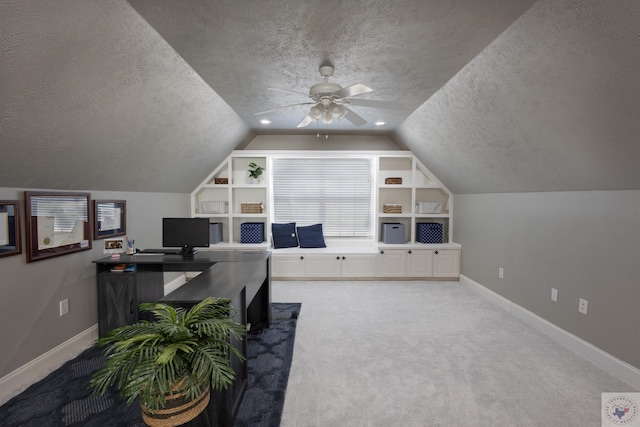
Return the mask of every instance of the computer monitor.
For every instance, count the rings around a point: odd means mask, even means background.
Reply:
[[[182,256],[193,256],[195,252],[193,247],[209,247],[209,218],[163,218],[163,247],[171,248],[180,247]]]

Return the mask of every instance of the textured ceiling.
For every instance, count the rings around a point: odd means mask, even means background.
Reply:
[[[264,116],[274,121],[266,128],[254,113],[307,100],[304,95],[269,91],[269,87],[305,92],[321,79],[317,67],[328,61],[336,67],[332,81],[344,86],[359,82],[375,89],[359,98],[401,102],[402,110],[352,107],[369,122],[360,128],[343,119],[328,126],[334,134],[387,135],[411,150],[451,189],[456,193],[609,189],[640,189],[640,174],[635,164],[640,156],[640,86],[637,82],[640,47],[640,8],[634,0],[511,0],[337,1],[249,0],[245,1],[185,0],[114,0],[96,1],[46,0],[13,0],[0,3],[0,187],[183,192],[191,191],[229,152],[262,133],[315,133],[315,126],[300,130],[294,127],[307,113],[307,107],[293,107]],[[385,120],[385,127],[372,126],[375,120]]]
[[[351,108],[369,122],[358,128],[345,119],[332,123],[329,128],[334,132],[388,132],[396,127],[450,79],[532,4],[532,0],[395,0],[361,0],[357,1],[327,0],[286,1],[277,0],[213,1],[129,0],[129,2],[201,77],[217,93],[253,128],[260,132],[276,132],[316,133],[317,125],[300,130],[295,127],[309,111],[309,106],[295,107],[256,117],[254,113],[310,100],[306,95],[313,84],[322,81],[318,68],[327,61],[335,66],[335,73],[329,80],[345,86],[361,82],[375,90],[358,98],[401,102],[403,108],[397,111],[355,106]],[[302,95],[269,91],[268,88],[291,89]],[[258,122],[263,116],[273,123],[267,127]],[[385,120],[386,126],[375,127],[375,120]]]

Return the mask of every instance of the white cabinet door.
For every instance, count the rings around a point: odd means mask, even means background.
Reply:
[[[381,277],[406,277],[407,250],[381,250],[378,256],[378,275]]]
[[[305,276],[305,265],[304,256],[300,255],[295,255],[282,255],[272,256],[271,261],[271,275],[274,277],[296,277],[301,278]]]
[[[434,250],[408,250],[407,263],[407,277],[426,278],[433,277],[434,270],[433,266],[434,258]]]
[[[444,250],[437,250],[433,257],[434,261],[434,266],[433,277],[439,277],[455,278],[459,277],[460,269],[460,250],[450,250],[446,249]]]
[[[376,265],[377,254],[347,254],[340,256],[341,270],[341,277],[375,277],[377,272]]]
[[[340,256],[336,254],[314,254],[312,255],[305,255],[305,261],[306,277],[325,277],[327,278],[340,277]]]

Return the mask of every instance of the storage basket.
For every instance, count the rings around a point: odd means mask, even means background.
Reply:
[[[389,178],[385,178],[385,184],[402,184],[402,177],[387,177]]]
[[[438,201],[427,201],[423,202],[416,202],[416,213],[420,214],[433,213],[442,213],[442,203]]]
[[[405,231],[405,225],[401,223],[382,223],[381,237],[381,241],[386,244],[406,244]]]
[[[264,240],[264,223],[252,222],[246,222],[240,224],[240,243],[262,243]]]
[[[210,232],[209,236],[210,244],[214,244],[219,243],[222,239],[222,224],[220,223],[210,223]]]
[[[402,205],[400,204],[384,204],[383,207],[383,213],[402,213]]]
[[[263,204],[260,202],[256,203],[241,203],[241,213],[262,213],[263,211]]]
[[[214,184],[228,184],[228,178],[214,178]]]
[[[437,223],[416,223],[416,241],[420,243],[443,243],[443,224]]]
[[[228,213],[228,201],[202,201],[200,204],[200,212],[204,214],[221,214]]]

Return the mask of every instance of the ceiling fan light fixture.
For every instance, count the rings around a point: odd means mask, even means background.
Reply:
[[[342,118],[346,115],[346,111],[343,106],[339,105],[333,102],[330,108],[330,111],[333,118]]]
[[[309,114],[314,120],[318,120],[322,118],[324,110],[324,108],[321,104],[317,104],[311,108]]]

